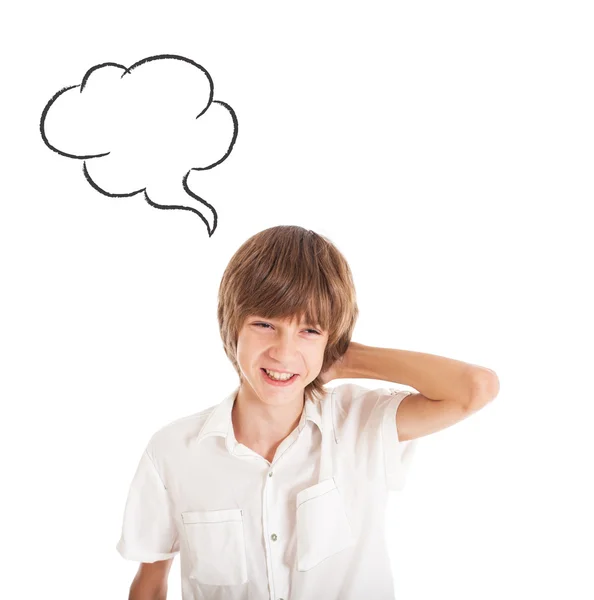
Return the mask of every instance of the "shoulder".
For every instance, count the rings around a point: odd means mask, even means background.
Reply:
[[[378,426],[389,412],[390,408],[395,408],[401,399],[409,393],[407,390],[396,387],[367,387],[354,383],[348,383],[339,385],[332,389],[330,397],[335,426],[340,430],[353,431],[359,431],[368,427]]]
[[[336,386],[330,390],[330,395],[332,402],[342,408],[347,406],[358,399],[363,397],[373,392],[373,390],[360,384],[350,383],[345,383]]]
[[[367,405],[368,408],[375,407],[379,404],[383,404],[391,402],[394,396],[401,393],[405,394],[409,393],[407,389],[392,386],[388,387],[366,387],[359,384],[351,383],[346,383],[334,387],[331,391],[331,398],[334,405],[340,410],[347,410],[355,404]]]
[[[174,449],[180,449],[186,447],[188,443],[191,439],[199,434],[200,430],[216,406],[212,406],[201,411],[177,418],[167,423],[152,434],[147,446],[147,451],[154,456],[158,455],[162,456],[170,452]]]

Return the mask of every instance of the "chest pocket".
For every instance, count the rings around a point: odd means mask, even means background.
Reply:
[[[296,496],[297,561],[297,571],[306,571],[314,567],[326,559],[346,548],[354,545],[355,541],[345,508],[343,499],[336,485],[334,478],[330,478],[302,490]]]
[[[234,591],[228,598],[244,598],[242,590],[247,590],[248,576],[242,510],[238,508],[231,509],[181,512],[190,555],[191,571],[189,577],[205,590],[221,593],[225,589],[218,586],[238,586],[233,588],[229,588],[229,592]]]

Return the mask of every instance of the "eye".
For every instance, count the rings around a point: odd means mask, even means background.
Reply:
[[[270,324],[269,323],[257,322],[253,324],[256,326],[260,326],[264,328],[269,328],[270,326]],[[322,335],[317,330],[309,328],[304,331],[311,332],[317,335]]]

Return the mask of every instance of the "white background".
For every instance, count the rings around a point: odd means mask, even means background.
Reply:
[[[439,354],[493,368],[500,378],[500,396],[483,410],[455,426],[422,439],[404,493],[392,494],[385,520],[398,600],[568,598],[593,598],[592,374],[592,232],[594,103],[592,18],[588,2],[505,1],[306,3],[253,2],[215,3],[12,3],[3,15],[2,62],[1,344],[2,596],[7,598],[124,599],[139,564],[123,560],[116,550],[128,487],[148,438],[164,424],[218,403],[238,381],[224,353],[216,319],[217,289],[227,261],[246,239],[264,228],[282,224],[300,225],[329,237],[345,255],[353,271],[361,314],[352,339],[365,344]],[[214,98],[230,103],[239,119],[239,136],[230,157],[215,169],[192,175],[195,190],[217,208],[219,221],[212,239],[195,213],[152,208],[141,197],[109,198],[92,189],[82,174],[82,161],[54,154],[41,140],[38,121],[48,100],[63,87],[79,84],[88,69],[107,60],[126,65],[156,54],[179,54],[202,64],[214,79]],[[179,556],[170,573],[168,598],[180,598]],[[386,382],[357,380],[369,388]]]

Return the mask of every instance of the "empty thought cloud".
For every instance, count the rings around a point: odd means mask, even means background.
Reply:
[[[65,88],[56,93],[44,108],[40,125],[42,138],[49,148],[64,156],[83,160],[83,171],[88,181],[95,189],[108,196],[132,196],[142,192],[147,202],[156,208],[189,210],[199,215],[207,227],[210,237],[217,227],[217,214],[213,207],[189,188],[187,182],[190,172],[211,169],[228,157],[235,143],[238,128],[236,114],[227,103],[213,99],[213,81],[208,72],[200,65],[184,57],[171,55],[161,55],[144,59],[127,68],[114,62],[93,66],[83,77],[81,84]]]

